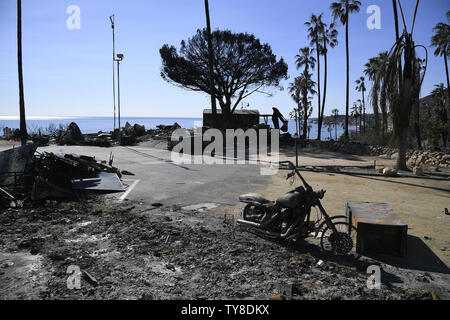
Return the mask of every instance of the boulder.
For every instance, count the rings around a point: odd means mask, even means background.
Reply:
[[[385,167],[383,171],[383,175],[387,177],[393,177],[397,176],[397,170],[393,168],[389,167]]]
[[[142,136],[146,134],[146,130],[144,125],[134,124],[133,128],[134,132],[134,134],[138,137]]]
[[[413,174],[417,176],[423,176],[424,173],[423,172],[422,168],[418,167],[414,167],[413,170]]]
[[[125,146],[130,145],[132,145],[136,143],[136,138],[133,136],[126,136],[126,135],[121,137],[121,145]]]
[[[126,122],[126,123],[123,130],[123,134],[130,136],[135,136],[135,133],[134,128],[130,123]]]
[[[61,136],[59,140],[59,144],[76,144],[80,142],[84,141],[84,137],[80,129],[76,123],[72,122],[73,123],[70,123],[66,130]]]
[[[385,168],[384,166],[376,166],[375,169],[377,173],[383,174],[383,172]]]

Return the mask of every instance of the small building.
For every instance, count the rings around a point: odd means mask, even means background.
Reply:
[[[259,110],[243,110],[235,110],[232,116],[232,123],[229,129],[235,129],[239,128],[246,129],[251,128],[251,127],[260,123],[260,115]],[[214,116],[211,109],[205,109],[203,112],[203,127],[215,127],[214,123],[220,123],[222,120],[222,110],[217,108],[217,114]]]

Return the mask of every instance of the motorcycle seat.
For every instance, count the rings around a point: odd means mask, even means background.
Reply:
[[[239,200],[245,202],[256,202],[261,204],[265,204],[271,202],[265,198],[261,195],[257,193],[249,193],[251,194],[247,194],[241,195],[239,196]]]

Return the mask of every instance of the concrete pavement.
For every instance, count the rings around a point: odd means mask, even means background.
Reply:
[[[271,180],[272,176],[262,176],[258,164],[246,164],[240,165],[236,164],[220,165],[193,164],[179,165],[171,161],[170,151],[166,150],[140,146],[107,148],[83,146],[49,146],[38,148],[37,152],[70,153],[84,155],[95,156],[96,160],[108,160],[111,153],[114,157],[113,166],[132,172],[134,176],[122,176],[123,181],[128,187],[127,192],[108,195],[119,200],[129,199],[139,201],[146,205],[154,203],[161,203],[165,206],[169,205],[192,206],[207,204],[206,208],[214,205],[233,205],[238,202],[238,196],[243,193],[247,193],[259,189],[263,189]]]

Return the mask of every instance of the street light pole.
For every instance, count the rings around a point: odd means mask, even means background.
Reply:
[[[114,71],[115,63],[115,31],[114,18],[114,14],[110,17],[112,32],[112,40],[113,50],[112,55],[112,67],[113,73],[112,71],[113,87],[113,97],[114,115],[114,132],[116,128],[116,103],[115,84],[115,69]]]
[[[120,120],[121,118],[121,114],[120,109],[121,111],[120,104],[120,62],[123,60],[124,56],[123,54],[117,54],[117,59],[114,60],[117,61],[117,81],[118,99],[118,119],[119,137],[119,143],[121,143],[121,124]]]
[[[209,12],[209,7],[208,0],[205,0],[205,9],[207,28],[207,37],[208,47],[209,81],[210,91],[211,101],[212,115],[216,115],[217,111],[216,106],[216,102],[214,89],[215,87],[214,83],[213,64],[214,59],[212,46],[211,35],[210,19]]]

